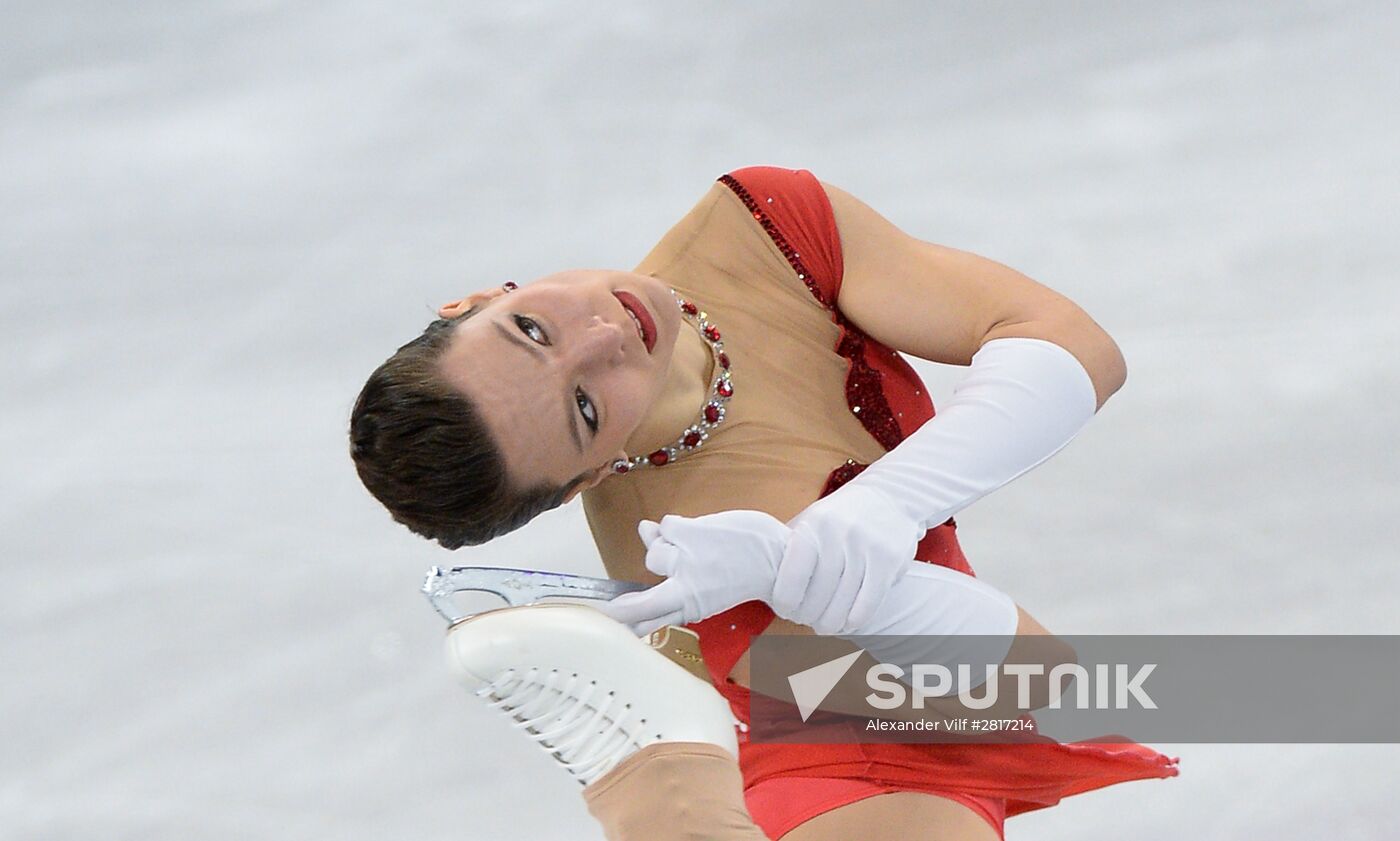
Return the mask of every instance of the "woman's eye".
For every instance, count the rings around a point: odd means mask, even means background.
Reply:
[[[598,427],[597,412],[592,402],[582,390],[578,389],[575,396],[580,412],[589,428],[592,432],[596,432]]]
[[[515,315],[514,320],[518,328],[532,340],[540,344],[549,345],[548,338],[539,324],[529,317],[519,315]]]

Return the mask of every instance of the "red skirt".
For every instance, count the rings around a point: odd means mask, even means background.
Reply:
[[[868,743],[851,742],[815,744],[755,743],[741,732],[739,760],[752,815],[773,838],[814,815],[865,797],[890,791],[921,791],[960,800],[983,815],[999,831],[1001,818],[1055,805],[1063,798],[1122,782],[1177,776],[1177,759],[1117,736],[1064,744],[1036,734],[1017,744],[924,744]],[[691,626],[700,636],[702,652],[716,686],[746,729],[750,718],[751,691],[726,678],[753,638],[774,619],[770,608],[761,602],[748,602]],[[809,785],[765,785],[777,780],[809,780]],[[864,784],[864,788],[829,784],[832,780]]]

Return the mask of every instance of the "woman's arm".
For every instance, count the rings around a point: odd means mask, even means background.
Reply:
[[[771,604],[778,615],[825,633],[840,633],[869,621],[905,569],[900,560],[910,557],[923,532],[1045,461],[1069,443],[1125,378],[1121,353],[1104,331],[1068,299],[993,261],[910,238],[857,199],[830,187],[844,268],[836,300],[845,315],[883,344],[934,360],[971,366],[938,413],[844,486],[813,504],[788,523],[793,528],[776,574]]]
[[[1122,356],[1110,337],[1072,302],[1012,270],[981,257],[914,240],[840,189],[829,187],[845,264],[836,302],[848,318],[885,345],[939,362],[971,366],[938,413],[853,479],[791,519],[777,567],[745,585],[772,590],[766,599],[778,615],[826,634],[850,633],[875,619],[927,529],[1045,461],[1070,441],[1124,379]],[[684,528],[680,517],[660,529],[675,552],[671,600],[693,602],[676,613],[695,614],[708,595],[733,596],[729,589],[686,584],[679,573],[714,547],[723,516],[713,515]]]
[[[823,181],[840,234],[844,271],[837,302],[841,311],[862,330],[889,347],[927,360],[965,366],[981,346],[993,339],[1015,337],[1042,339],[1065,348],[1084,366],[1094,386],[1099,407],[1122,386],[1127,372],[1121,352],[1108,334],[1073,301],[1004,265],[971,253],[923,241],[906,234],[859,199]]]

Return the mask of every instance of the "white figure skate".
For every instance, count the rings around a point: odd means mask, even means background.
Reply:
[[[500,710],[585,786],[598,779],[631,754],[653,743],[664,741],[703,742],[718,745],[737,756],[735,724],[727,703],[711,684],[699,655],[698,638],[688,630],[667,626],[646,641],[636,638],[626,627],[584,604],[556,603],[509,607],[457,620],[450,628],[446,645],[449,667],[458,679],[493,708]]]

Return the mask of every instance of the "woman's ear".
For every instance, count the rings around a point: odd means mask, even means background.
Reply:
[[[447,319],[455,318],[465,313],[474,307],[485,303],[499,296],[507,293],[507,288],[500,286],[472,293],[461,299],[444,304],[438,310],[439,317]]]
[[[575,483],[566,494],[564,502],[568,502],[580,493],[597,485],[613,473],[611,461],[590,471]],[[620,455],[619,458],[625,458],[625,455]]]

